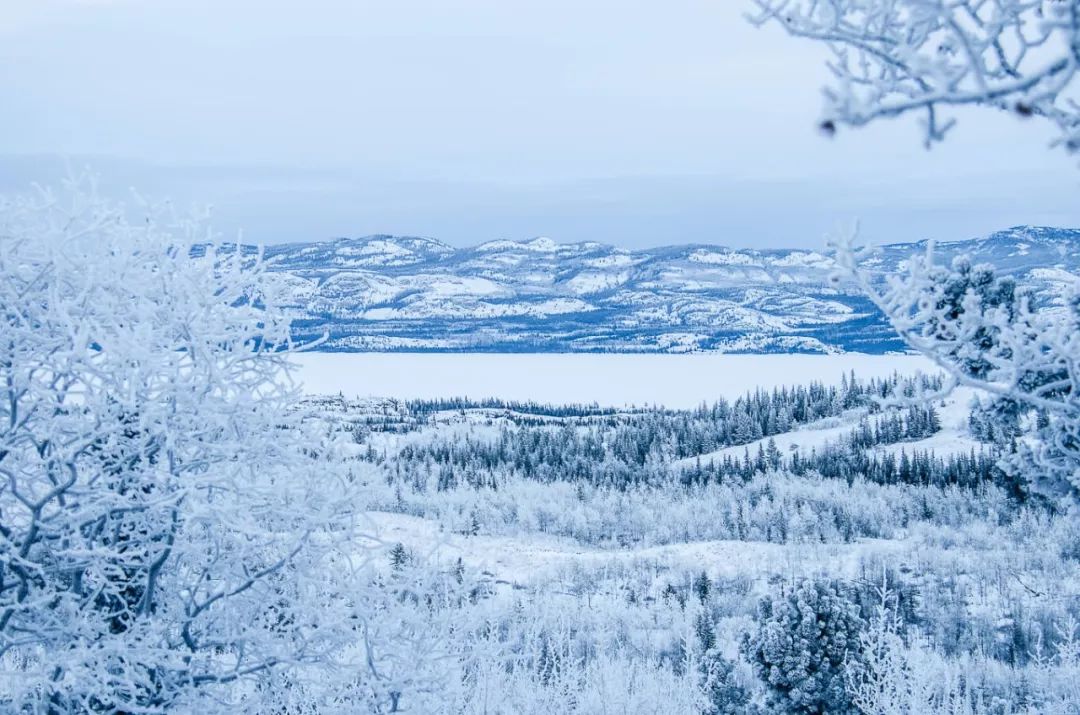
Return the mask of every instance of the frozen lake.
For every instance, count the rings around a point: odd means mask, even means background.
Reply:
[[[597,403],[607,406],[659,404],[675,408],[691,407],[723,397],[731,399],[753,389],[803,384],[814,380],[838,385],[842,375],[853,370],[859,378],[880,377],[896,372],[937,372],[931,363],[921,356],[848,354],[830,355],[635,354],[309,353],[297,356],[297,377],[308,394],[343,394],[349,398],[373,396],[409,399],[451,397],[487,398],[554,403]]]

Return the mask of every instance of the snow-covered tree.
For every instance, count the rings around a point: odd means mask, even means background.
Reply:
[[[854,235],[837,242],[838,277],[854,281],[883,312],[909,346],[929,357],[950,376],[952,385],[963,384],[977,387],[993,396],[997,409],[984,412],[985,417],[1008,422],[1009,430],[1022,430],[1016,449],[1001,464],[1008,473],[1027,479],[1036,492],[1074,504],[1080,500],[1080,288],[1061,306],[1036,306],[1028,295],[1014,293],[1009,283],[993,278],[971,281],[972,268],[961,258],[948,269],[936,264],[932,245],[909,261],[906,273],[880,278],[865,263],[875,249],[854,246]],[[978,269],[975,273],[987,274],[990,269]]]
[[[864,626],[859,607],[838,583],[825,581],[806,581],[798,585],[789,593],[766,597],[759,605],[757,630],[746,637],[741,647],[742,653],[751,663],[767,689],[770,712],[812,715],[823,713],[848,713],[854,711],[845,683],[845,674],[854,668],[861,656],[860,634]]]
[[[902,622],[895,604],[896,594],[889,590],[887,579],[883,578],[881,586],[876,589],[878,603],[867,627],[860,635],[862,659],[858,666],[848,670],[848,689],[853,703],[861,713],[868,715],[913,715],[917,712],[927,712],[931,709],[930,697],[921,700],[921,708],[911,709],[923,695],[919,690],[921,684],[913,681],[911,668],[907,660],[908,651],[902,637]]]
[[[940,116],[941,110],[974,104],[1052,120],[1061,131],[1061,142],[1070,150],[1080,149],[1080,105],[1075,102],[1073,82],[1080,64],[1080,1],[1063,0],[754,0],[758,13],[751,18],[756,24],[779,23],[791,34],[827,44],[833,56],[830,67],[837,81],[826,92],[827,102],[822,127],[831,133],[841,123],[857,127],[882,118],[923,111],[926,144],[942,140],[953,122]],[[946,268],[935,264],[932,247],[909,262],[907,275],[880,281],[863,264],[870,251],[855,248],[852,236],[839,241],[838,262],[843,276],[854,280],[879,307],[910,346],[932,358],[957,383],[976,385],[994,396],[972,423],[981,435],[1017,442],[1002,465],[1008,475],[1030,479],[1035,490],[1053,496],[1080,500],[1080,335],[1080,290],[1058,309],[1040,309],[1009,280],[997,277],[990,266],[973,266],[962,257]],[[1026,486],[1017,482],[1015,492],[1025,494]]]
[[[154,210],[146,221],[129,222],[120,208],[100,200],[81,179],[58,195],[45,191],[0,200],[0,708],[6,712],[233,712],[237,701],[257,710],[257,675],[321,661],[351,638],[342,605],[324,577],[335,549],[351,543],[345,488],[332,471],[313,470],[313,447],[292,409],[294,394],[286,379],[290,349],[289,323],[263,276],[259,256],[198,245],[206,236],[197,222],[175,221]]]
[[[986,692],[965,664],[950,663],[912,638],[905,638],[903,620],[898,612],[897,593],[889,589],[885,579],[876,590],[877,603],[868,625],[861,635],[862,661],[848,672],[848,687],[853,704],[863,715],[973,715],[1006,712],[1070,713],[1075,711],[1078,691],[1072,680],[1080,663],[1075,621],[1070,616],[1057,629],[1062,637],[1051,653],[1035,652],[1036,667],[1033,671],[1035,677],[1060,684],[1060,688],[1030,694],[1015,693],[1016,704],[1008,703],[998,695]]]
[[[1080,3],[1073,0],[766,0],[753,0],[756,10],[750,19],[758,25],[776,22],[792,35],[826,44],[831,55],[828,65],[835,81],[825,90],[826,102],[820,128],[831,134],[839,125],[862,126],[881,118],[920,113],[926,146],[943,139],[956,120],[942,114],[961,106],[991,107],[1025,117],[1038,116],[1053,122],[1060,131],[1060,143],[1072,152],[1080,148],[1080,107],[1075,102],[1074,82],[1080,62]]]

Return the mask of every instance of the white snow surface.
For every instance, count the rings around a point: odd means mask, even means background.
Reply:
[[[307,394],[342,394],[347,398],[370,397],[421,399],[457,397],[488,398],[561,404],[597,403],[604,406],[661,405],[672,408],[689,408],[721,398],[733,399],[752,389],[803,385],[813,380],[838,385],[843,375],[854,371],[860,379],[890,375],[938,372],[931,362],[920,356],[847,353],[830,355],[790,354],[761,355],[706,353],[676,354],[549,353],[539,354],[455,353],[310,353],[296,355],[297,369],[293,376]]]
[[[629,548],[605,549],[581,544],[571,539],[541,534],[514,536],[479,535],[471,536],[443,531],[436,521],[402,514],[385,512],[366,512],[360,520],[372,544],[387,547],[399,542],[430,564],[451,567],[459,557],[466,566],[494,578],[495,582],[517,587],[546,586],[557,581],[558,575],[568,569],[602,570],[617,564],[644,563],[662,564],[665,569],[706,570],[713,578],[742,576],[757,577],[788,571],[803,575],[823,569],[833,576],[856,578],[860,561],[870,554],[888,555],[903,552],[904,540],[863,539],[850,544],[787,544],[726,540],[715,540]]]

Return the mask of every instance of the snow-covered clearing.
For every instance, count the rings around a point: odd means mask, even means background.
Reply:
[[[853,411],[850,419],[840,418],[831,418],[807,425],[803,428],[761,439],[742,445],[727,447],[700,455],[686,458],[673,462],[673,466],[687,468],[699,463],[703,465],[723,461],[724,457],[741,458],[748,453],[753,456],[772,439],[779,450],[785,455],[795,451],[808,454],[811,449],[817,449],[827,444],[834,443],[850,433],[864,411]]]
[[[851,434],[866,410],[853,410],[843,417],[828,418],[785,433],[763,438],[744,445],[732,446],[673,462],[674,467],[686,468],[723,461],[725,457],[742,458],[745,454],[756,455],[771,439],[783,455],[795,452],[806,455],[829,444],[834,444]],[[977,394],[973,388],[961,387],[935,402],[942,428],[931,437],[875,447],[874,451],[880,454],[894,454],[930,451],[940,457],[986,449],[970,433],[968,422],[971,405]]]
[[[977,452],[986,447],[971,436],[968,423],[972,403],[979,392],[972,388],[956,388],[948,397],[940,401],[936,405],[941,425],[940,431],[930,437],[920,440],[876,447],[876,451],[883,454],[892,453],[898,456],[903,450],[910,454],[914,451],[930,451],[939,456],[968,452],[973,450]]]
[[[306,353],[296,356],[296,377],[308,394],[343,394],[347,397],[390,397],[404,399],[450,398],[459,396],[565,404],[596,403],[609,406],[652,404],[684,409],[722,398],[733,399],[752,389],[802,385],[812,381],[838,385],[843,375],[854,371],[862,380],[894,373],[937,372],[933,365],[923,357],[911,355],[871,355],[856,353],[828,355],[786,354],[610,354],[560,353],[534,354],[448,353]]]
[[[899,554],[906,544],[899,540],[864,539],[850,544],[785,544],[728,540],[718,540],[618,549],[605,549],[588,546],[571,539],[538,534],[516,536],[470,535],[445,532],[432,520],[396,513],[367,512],[362,518],[374,542],[387,548],[400,543],[428,563],[450,568],[459,557],[465,566],[487,575],[497,584],[530,588],[551,584],[570,568],[598,572],[632,564],[655,571],[692,571],[704,569],[711,577],[763,579],[773,575],[798,578],[826,574],[832,577],[854,578],[860,563],[870,555]]]

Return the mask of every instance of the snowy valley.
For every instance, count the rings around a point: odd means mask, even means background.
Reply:
[[[1008,478],[995,467],[1001,447],[978,432],[978,394],[967,388],[934,397],[942,378],[887,375],[864,379],[844,372],[828,382],[778,383],[685,409],[440,398],[427,400],[309,397],[308,408],[330,436],[334,461],[365,486],[364,530],[386,580],[405,586],[432,569],[447,576],[461,595],[432,610],[430,623],[452,624],[467,677],[443,691],[465,712],[759,712],[766,688],[753,664],[754,642],[765,622],[760,599],[806,597],[800,590],[813,583],[854,606],[862,622],[898,618],[906,650],[894,654],[909,688],[916,682],[941,713],[1069,713],[1078,699],[1075,650],[1080,561],[1076,523],[1033,502],[1018,503]],[[787,356],[789,376],[815,356]],[[906,397],[906,406],[882,406],[880,400]],[[889,611],[880,612],[883,588]]]
[[[0,710],[31,713],[165,712],[542,714],[675,713],[690,715],[1075,715],[1080,696],[1080,529],[1075,513],[1075,301],[1068,300],[1071,233],[1029,230],[961,247],[995,254],[1003,275],[961,262],[944,269],[907,259],[907,272],[881,280],[902,262],[892,247],[853,269],[847,252],[805,274],[811,292],[832,290],[830,301],[863,289],[917,354],[868,354],[835,344],[828,354],[622,354],[618,352],[297,351],[298,334],[341,326],[297,315],[300,297],[350,280],[376,313],[364,319],[378,331],[394,321],[439,340],[449,325],[466,337],[485,321],[520,337],[497,304],[519,317],[567,298],[550,278],[561,249],[549,243],[489,246],[482,265],[497,267],[504,252],[536,251],[547,267],[531,293],[492,298],[533,275],[515,261],[501,279],[469,275],[447,247],[418,269],[408,242],[370,240],[349,257],[306,248],[309,268],[285,260],[296,247],[279,248],[263,263],[231,245],[182,248],[92,200],[77,220],[34,197],[8,207],[13,235],[44,236],[46,242],[0,242],[0,299],[12,308],[0,357],[0,557]],[[745,284],[751,262],[769,263],[771,291],[810,254],[693,250],[674,262],[593,246],[587,251],[639,258],[658,282],[633,284],[646,309],[692,291],[698,300],[728,301],[705,283],[737,265],[739,291],[778,311],[792,304]],[[413,314],[412,307],[482,305],[481,317]],[[853,288],[826,288],[832,271],[846,271]],[[572,301],[623,300],[622,287]],[[100,232],[121,248],[102,253]]]
[[[0,0],[0,464],[0,715],[1080,715],[1080,0],[688,0],[684,2],[266,0]]]

